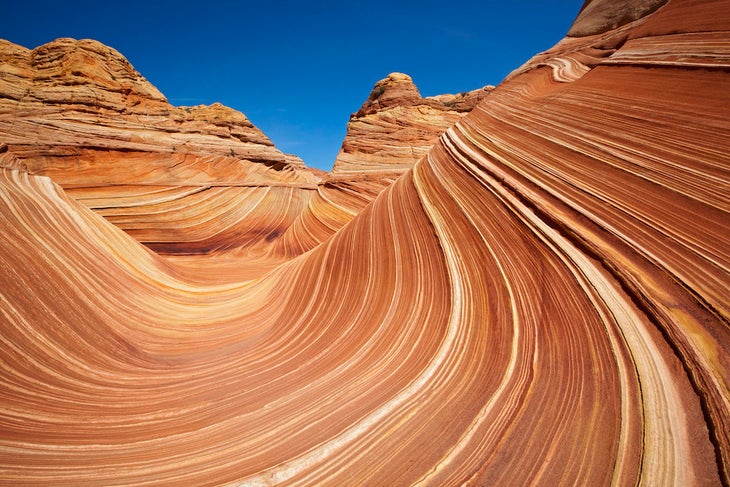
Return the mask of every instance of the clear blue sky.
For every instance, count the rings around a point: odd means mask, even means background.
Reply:
[[[22,0],[5,2],[0,37],[31,49],[59,37],[94,38],[118,50],[175,105],[209,104],[217,101],[244,112],[282,151],[297,154],[309,165],[329,170],[340,147],[349,116],[365,101],[374,83],[396,70],[411,75],[423,96],[472,90],[487,84],[496,84],[536,53],[548,49],[564,36],[584,1],[580,0],[480,1],[463,0],[381,1],[342,0],[338,1],[215,1],[202,2],[162,0],[92,1]]]

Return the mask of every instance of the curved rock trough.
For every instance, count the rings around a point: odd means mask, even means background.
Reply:
[[[115,51],[93,41],[59,40],[31,51],[4,41],[0,49],[0,483],[11,485],[730,485],[730,1],[625,2],[626,12],[615,12],[616,1],[588,1],[568,37],[524,65],[493,90],[423,99],[404,74],[382,80],[352,121],[334,172],[322,175],[276,149],[243,115],[222,106],[175,108]]]

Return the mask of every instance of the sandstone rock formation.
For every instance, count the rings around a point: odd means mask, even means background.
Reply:
[[[603,33],[642,18],[665,4],[668,0],[625,0],[621,2],[617,2],[610,0],[586,0],[571,28],[568,33],[569,36],[582,36]]]
[[[220,248],[266,246],[266,236],[283,231],[312,195],[319,178],[296,157],[284,154],[241,113],[219,104],[191,107],[174,107],[115,50],[92,40],[60,39],[31,51],[6,41],[0,41],[0,150],[12,155],[13,167],[38,175],[49,176],[69,194],[154,249],[176,253],[205,252]],[[282,205],[273,205],[264,210],[261,202],[270,200],[282,201]],[[259,226],[253,234],[250,227]]]
[[[351,116],[347,129],[347,134],[333,167],[332,174],[337,176],[378,172],[401,173],[411,168],[434,144],[441,134],[481,101],[492,87],[488,86],[482,89],[458,95],[443,95],[436,97],[422,98],[417,88],[409,76],[401,73],[393,73],[378,82],[359,111]]]
[[[2,149],[20,169],[50,177],[72,196],[156,251],[176,254],[205,253],[234,249],[257,255],[265,254],[291,256],[309,250],[331,236],[397,177],[425,154],[440,134],[480,101],[488,89],[424,99],[408,76],[396,73],[378,83],[358,114],[354,115],[332,175],[328,176],[307,168],[296,156],[283,154],[241,113],[217,103],[210,106],[172,107],[160,92],[139,74],[120,53],[93,40],[60,39],[31,51],[0,39],[0,132],[4,134]]]
[[[400,73],[393,73],[377,82],[361,108],[351,116],[344,141],[330,173],[323,176],[316,194],[311,198],[307,207],[275,246],[271,253],[289,255],[310,250],[328,238],[356,215],[384,189],[410,168],[430,150],[442,133],[482,101],[493,87],[489,86],[455,95],[442,95],[423,98],[410,76]]]
[[[305,254],[272,262],[262,253],[233,265],[214,261],[215,255],[194,255],[197,271],[156,254],[70,196],[61,184],[22,165],[34,145],[4,142],[0,175],[0,327],[3,343],[0,372],[0,468],[4,482],[20,485],[148,484],[205,485],[730,485],[730,164],[727,132],[730,125],[730,0],[671,0],[641,17],[594,34],[568,37],[521,67],[440,137],[434,147],[335,233]]]

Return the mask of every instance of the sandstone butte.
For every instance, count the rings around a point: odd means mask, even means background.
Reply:
[[[307,207],[269,251],[269,255],[291,255],[311,250],[351,220],[383,190],[409,169],[429,151],[443,132],[476,106],[491,91],[492,86],[464,93],[423,98],[410,77],[401,73],[393,73],[378,82],[361,108],[351,116],[344,141],[331,172],[323,176]]]
[[[333,172],[320,175],[279,150],[242,115],[222,106],[174,108],[114,50],[91,41],[60,40],[32,51],[4,42],[0,48],[0,235],[0,482],[10,485],[730,485],[730,0],[588,0],[564,40],[536,56],[460,113],[457,96],[422,100],[406,77],[396,74],[379,83],[351,124]],[[408,122],[396,133],[401,111]]]

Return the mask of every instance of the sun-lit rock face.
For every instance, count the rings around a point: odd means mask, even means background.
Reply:
[[[347,223],[375,198],[382,190],[390,185],[428,152],[443,132],[476,106],[494,87],[488,86],[468,92],[423,98],[410,76],[400,73],[393,73],[377,82],[361,108],[351,116],[344,141],[331,172],[323,177],[307,207],[273,247],[271,254],[292,255],[310,250],[321,243]]]
[[[402,172],[411,168],[434,144],[441,134],[481,101],[490,90],[491,86],[458,95],[442,95],[435,97],[422,98],[419,91],[410,76],[400,73],[392,73],[377,83],[360,110],[352,115],[347,127],[347,134],[333,167],[332,175],[357,174],[386,171]]]
[[[571,28],[568,33],[569,36],[583,36],[603,33],[639,19],[652,12],[668,2],[665,0],[624,0],[620,2],[613,0],[586,0]]]
[[[0,151],[0,329],[4,347],[0,359],[0,472],[10,485],[507,485],[730,485],[730,166],[727,131],[730,124],[730,1],[671,0],[665,5],[615,29],[589,36],[568,37],[515,72],[439,138],[427,155],[398,177],[331,237],[295,259],[241,256],[237,263],[199,254],[182,261],[159,256],[80,203],[51,178],[29,173],[9,150]]]
[[[61,39],[31,50],[0,40],[0,129],[2,150],[13,154],[16,169],[50,177],[71,195],[150,247],[173,253],[199,253],[222,248],[267,246],[266,237],[284,230],[313,194],[319,178],[296,157],[282,153],[243,114],[218,103],[208,106],[174,107],[115,50],[92,40]],[[263,210],[261,203],[269,200],[282,201]]]

